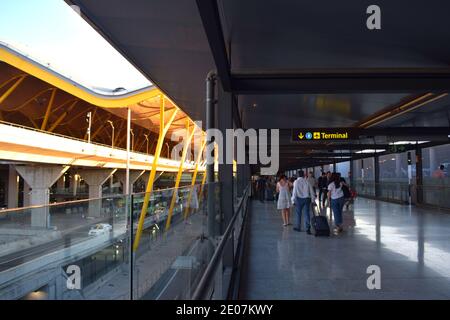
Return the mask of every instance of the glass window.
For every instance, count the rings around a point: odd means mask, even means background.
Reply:
[[[341,173],[341,176],[348,180],[350,168],[350,161],[346,161],[346,162],[337,163],[336,166],[336,172]]]
[[[403,152],[405,153],[400,153],[385,155],[379,157],[380,175],[380,182],[408,182],[408,152]],[[415,159],[415,153],[413,150],[411,153],[411,162],[413,163]]]
[[[450,143],[445,145],[437,146],[428,148],[424,148],[422,152],[423,162],[423,172],[424,182],[425,180],[429,181],[434,179],[425,179],[428,178],[444,178],[448,179],[450,170]],[[444,166],[443,170],[439,169],[442,164]]]

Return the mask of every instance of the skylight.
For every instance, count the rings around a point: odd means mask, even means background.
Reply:
[[[365,149],[363,150],[355,152],[357,153],[378,153],[386,151],[385,149]]]
[[[150,86],[151,82],[147,79],[99,34],[74,10],[62,0],[42,0],[38,1],[18,0],[1,0],[0,5],[0,41],[16,51],[85,87],[97,93],[105,95],[121,95]]]

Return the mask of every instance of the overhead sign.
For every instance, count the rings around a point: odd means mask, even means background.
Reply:
[[[320,128],[309,128],[307,129],[304,128],[300,129],[292,129],[292,141],[318,141],[341,140],[350,140],[359,138],[359,134],[355,130],[355,128],[332,128],[328,129]]]
[[[407,146],[405,145],[393,145],[389,146],[389,147],[388,151],[392,153],[401,153],[406,151],[407,150]]]

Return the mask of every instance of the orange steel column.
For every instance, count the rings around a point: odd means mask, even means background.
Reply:
[[[164,120],[165,110],[165,101],[164,96],[161,97],[160,112],[160,127],[158,140],[154,156],[152,167],[149,178],[144,199],[143,205],[140,216],[137,230],[135,239],[133,245],[133,251],[136,251],[138,248],[143,229],[146,214],[147,214],[148,205],[153,188],[153,184],[156,173],[157,164],[159,159],[165,136],[179,109],[175,109],[167,124],[166,125]]]
[[[182,156],[180,160],[180,163],[177,175],[170,205],[167,219],[165,229],[166,231],[170,228],[171,220],[175,203],[177,197],[178,189],[182,174],[183,170],[184,163],[186,158],[187,152],[189,150],[189,146],[193,136],[194,136],[195,131],[195,127],[194,126],[191,133],[189,133],[189,123],[188,121],[186,139],[183,147]]]

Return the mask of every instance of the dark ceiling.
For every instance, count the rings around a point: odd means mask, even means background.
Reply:
[[[429,92],[435,83],[423,76],[423,72],[449,72],[450,66],[450,18],[450,2],[441,0],[420,1],[416,0],[380,0],[375,3],[381,8],[381,30],[368,30],[366,26],[366,8],[374,3],[364,0],[329,1],[283,0],[218,0],[216,4],[224,41],[224,48],[230,74],[248,74],[312,72],[331,70],[347,70],[351,80],[346,82],[347,91],[334,92],[332,87],[340,85],[340,79],[328,80],[319,92],[305,92],[301,94],[239,94],[238,106],[244,128],[342,127],[353,126],[387,108],[400,105]],[[205,108],[205,79],[208,72],[216,68],[216,58],[210,50],[210,38],[205,32],[199,7],[215,0],[182,1],[176,0],[67,0],[66,2],[80,6],[83,16],[95,27],[144,74],[195,120],[204,120]],[[421,107],[387,120],[376,126],[449,126],[449,98],[445,96]],[[396,86],[379,79],[380,90],[364,90],[364,82],[350,77],[352,70],[374,70],[373,68],[393,73],[400,68],[407,70],[408,74],[403,86]],[[438,92],[448,92],[440,87]],[[359,89],[353,91],[352,84]]]

